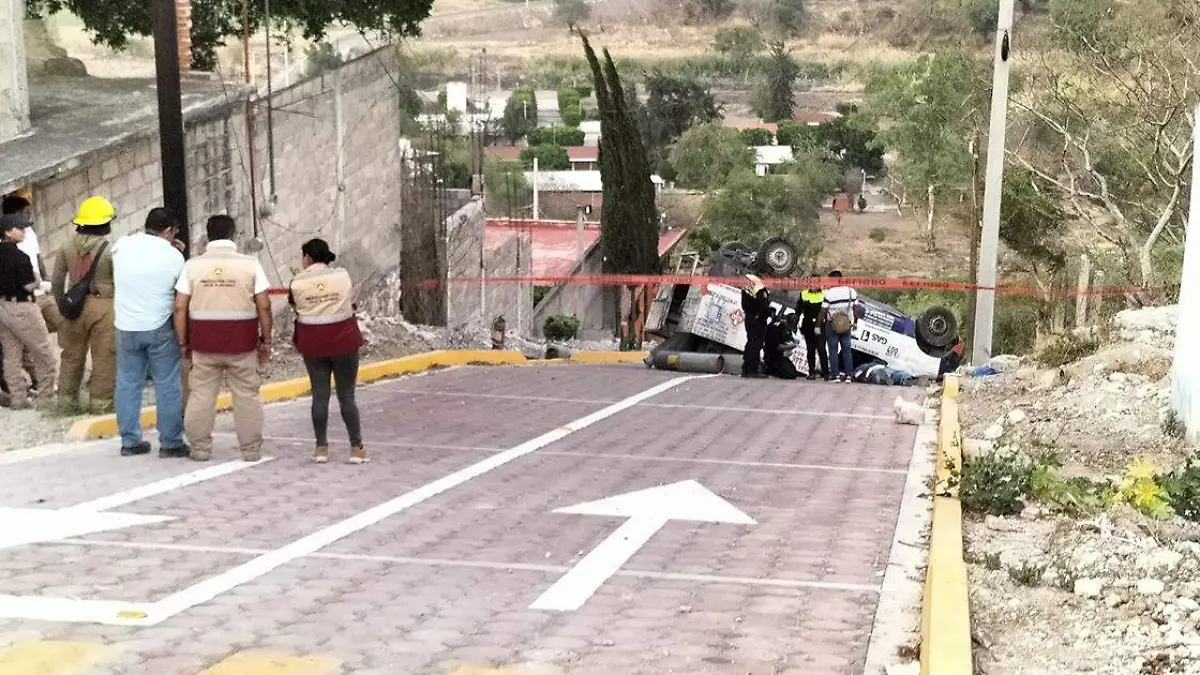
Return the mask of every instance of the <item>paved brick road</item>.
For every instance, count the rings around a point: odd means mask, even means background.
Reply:
[[[636,367],[543,367],[456,369],[363,388],[360,398],[372,464],[310,465],[306,400],[268,407],[266,452],[273,460],[146,496],[126,492],[235,460],[230,420],[223,419],[213,464],[118,457],[110,447],[87,449],[0,466],[0,507],[72,508],[173,517],[171,521],[0,549],[0,595],[35,597],[20,604],[0,596],[0,675],[249,675],[519,673],[546,675],[861,673],[916,429],[891,422],[892,388],[716,378],[689,379]],[[576,611],[530,610],[536,599],[626,521],[622,518],[555,513],[555,509],[692,479],[758,522],[751,524],[669,521]],[[11,617],[49,605],[37,597],[67,598],[83,607],[90,601],[120,623],[99,601],[162,604],[146,610],[154,625],[102,625],[65,611],[53,621]],[[187,588],[214,576],[212,598]],[[335,460],[345,457],[345,444],[334,442]]]

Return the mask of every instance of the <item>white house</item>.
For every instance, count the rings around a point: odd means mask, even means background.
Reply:
[[[792,161],[793,157],[793,151],[791,146],[784,145],[755,146],[756,158],[755,169],[757,176],[765,176],[775,166]]]

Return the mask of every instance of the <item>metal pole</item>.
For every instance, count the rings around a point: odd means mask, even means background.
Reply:
[[[181,102],[181,88],[178,43],[178,29],[175,0],[153,0],[153,29],[155,41],[155,53],[163,194],[163,204],[176,214],[180,227],[179,238],[184,244],[184,257],[188,256],[191,244],[189,223],[184,131]]]
[[[533,199],[532,214],[535,221],[540,219],[539,198],[539,158],[533,157]]]
[[[335,250],[339,253],[342,249],[346,215],[345,182],[345,163],[344,140],[345,131],[343,107],[342,76],[341,68],[336,68],[333,73],[334,87],[334,96],[336,144],[336,213],[337,217],[333,239]]]
[[[1011,56],[1011,37],[1015,0],[1000,0],[995,49],[991,110],[989,129],[981,239],[980,244],[980,262],[973,346],[975,364],[982,363],[991,358],[997,272],[998,245],[1004,162],[1009,76]]]

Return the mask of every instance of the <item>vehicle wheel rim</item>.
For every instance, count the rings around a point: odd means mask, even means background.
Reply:
[[[930,332],[937,335],[941,335],[947,332],[947,323],[943,317],[933,317],[928,325]]]
[[[773,267],[778,268],[784,268],[791,262],[791,256],[789,252],[783,249],[776,249],[768,253],[768,260]]]

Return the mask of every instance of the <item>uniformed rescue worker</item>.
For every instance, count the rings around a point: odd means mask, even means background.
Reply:
[[[800,324],[800,331],[805,341],[807,355],[808,379],[815,380],[818,376],[822,379],[829,380],[829,372],[828,349],[823,336],[819,317],[823,302],[823,292],[821,288],[815,286],[802,290],[796,306],[796,312],[801,317]],[[820,371],[817,370],[817,363],[819,359]]]
[[[3,348],[4,369],[0,373],[7,382],[7,390],[10,395],[9,405],[15,410],[29,407],[29,383],[23,363],[33,363],[33,372],[40,386],[39,397],[48,398],[53,395],[56,363],[47,328],[35,300],[34,291],[38,284],[37,276],[29,257],[18,248],[28,225],[28,220],[14,214],[0,216],[0,336],[0,344]]]
[[[363,343],[352,301],[353,284],[347,270],[330,268],[336,257],[323,239],[311,239],[301,247],[301,264],[304,270],[291,281],[289,300],[296,310],[295,346],[303,357],[311,385],[311,414],[315,438],[314,463],[326,463],[330,457],[327,435],[332,376],[335,383],[340,412],[348,433],[351,448],[348,462],[359,465],[368,461],[363,445],[359,413],[355,398],[355,393],[359,364],[359,350]]]
[[[794,332],[794,319],[796,315],[784,316],[781,308],[779,312],[771,312],[769,318],[765,332],[764,349],[764,372],[767,376],[794,381],[800,375],[790,357],[790,353],[796,346],[792,337]]]
[[[749,273],[746,277],[747,282],[742,291],[741,302],[747,336],[747,341],[743,354],[742,376],[750,378],[765,378],[761,366],[762,353],[770,310],[769,293],[758,276]]]
[[[52,277],[51,290],[64,314],[58,328],[59,343],[62,351],[59,387],[59,405],[67,413],[79,408],[79,394],[87,359],[90,353],[92,367],[87,410],[95,415],[112,412],[116,370],[114,294],[112,253],[108,237],[117,214],[112,204],[101,196],[92,196],[81,204],[73,221],[76,228],[75,235],[58,249]],[[65,296],[87,278],[90,271],[92,276],[89,289],[80,307],[76,307],[77,316],[68,316],[74,312],[64,309]]]
[[[187,262],[177,284],[174,318],[176,331],[182,350],[191,353],[190,391],[185,410],[185,430],[191,445],[190,457],[198,462],[210,460],[218,391],[223,379],[232,394],[236,435],[244,461],[259,461],[261,457],[263,409],[260,393],[261,377],[257,368],[269,359],[272,317],[268,291],[270,285],[264,270],[255,258],[237,252],[235,242],[236,222],[228,215],[214,215],[207,220],[207,251]]]

